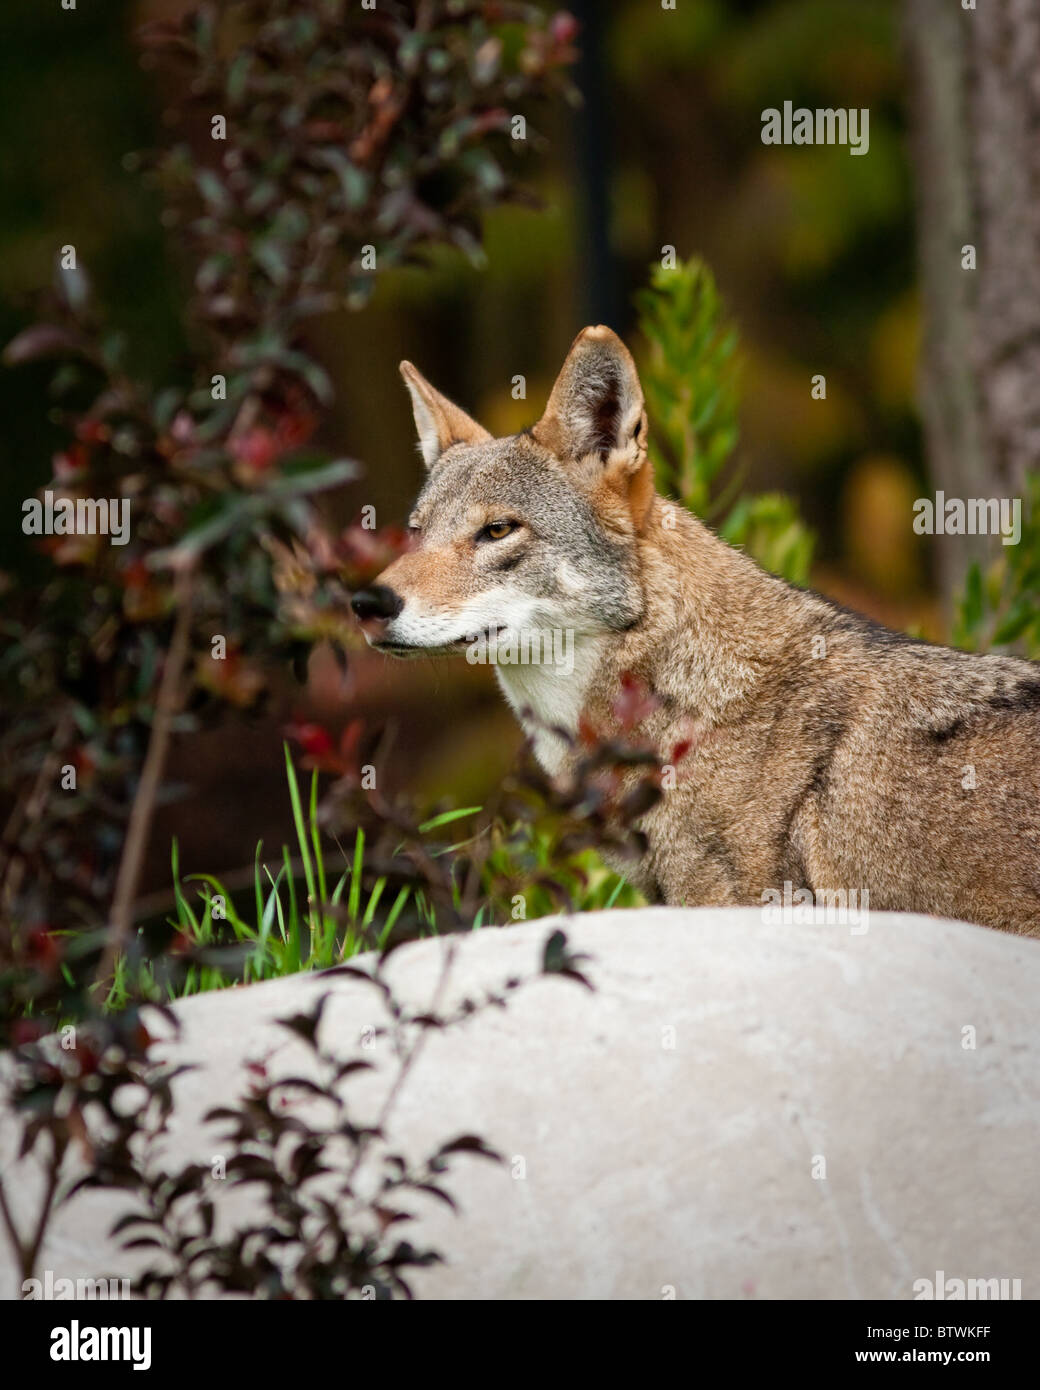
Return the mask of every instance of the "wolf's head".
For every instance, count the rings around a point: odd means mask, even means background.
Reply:
[[[413,546],[351,601],[372,647],[400,656],[464,651],[469,642],[488,634],[520,640],[527,631],[567,630],[579,638],[628,629],[641,618],[643,604],[636,545],[655,496],[646,449],[647,424],[642,393],[631,354],[609,327],[588,327],[575,339],[539,422],[519,435],[497,439],[434,389],[409,362],[402,363],[428,477],[409,517]]]

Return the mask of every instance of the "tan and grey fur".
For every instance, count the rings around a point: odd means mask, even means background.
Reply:
[[[771,576],[653,488],[642,394],[631,355],[609,328],[588,328],[575,340],[540,422],[520,435],[496,440],[435,390],[409,363],[402,364],[429,475],[412,515],[416,546],[379,576],[380,592],[393,595],[386,612],[363,623],[371,644],[398,655],[464,650],[466,639],[486,629],[561,628],[574,633],[575,662],[570,674],[549,666],[497,666],[498,679],[548,771],[564,772],[572,753],[548,726],[574,729],[581,714],[603,729],[616,728],[613,707],[623,672],[640,677],[661,703],[638,730],[664,753],[693,736],[692,748],[676,768],[676,784],[642,821],[649,845],[638,880],[646,893],[674,904],[758,904],[788,884],[813,891],[868,890],[870,908],[929,912],[1040,936],[1040,665],[1007,657],[972,655],[907,638]]]

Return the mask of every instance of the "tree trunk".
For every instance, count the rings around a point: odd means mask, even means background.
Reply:
[[[1040,468],[1040,6],[1036,0],[978,0],[978,8],[965,10],[958,0],[906,0],[906,30],[910,63],[912,140],[918,202],[918,241],[924,317],[922,408],[932,482],[950,497],[1022,497],[1026,472]],[[992,537],[937,538],[940,580],[948,600],[970,562],[995,553]],[[962,247],[975,247],[976,270],[962,268]]]

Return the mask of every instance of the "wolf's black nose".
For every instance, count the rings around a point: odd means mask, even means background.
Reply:
[[[374,619],[392,619],[400,613],[403,607],[403,600],[392,589],[385,585],[374,585],[368,588],[357,591],[351,599],[351,607],[358,618],[363,621]]]

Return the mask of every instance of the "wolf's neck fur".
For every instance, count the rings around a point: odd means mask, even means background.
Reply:
[[[567,743],[547,730],[556,725],[574,733],[584,712],[597,727],[611,727],[622,674],[630,671],[664,701],[675,717],[692,716],[709,726],[738,717],[764,681],[769,683],[796,654],[791,643],[819,601],[810,595],[796,594],[719,538],[683,508],[656,497],[640,548],[644,610],[641,620],[629,631],[576,637],[572,673],[552,664],[495,667],[504,695],[534,743],[534,751],[541,765],[553,775],[567,765]],[[792,610],[782,632],[769,615],[775,615],[778,597]]]
[[[761,683],[790,661],[791,621],[781,630],[775,619],[779,600],[794,616],[813,607],[813,598],[796,594],[740,552],[731,548],[684,508],[656,497],[640,548],[645,611],[642,623],[612,644],[610,654],[616,673],[603,666],[595,683],[597,689],[615,690],[622,671],[631,670],[678,710],[714,724],[726,720],[752,696]]]

